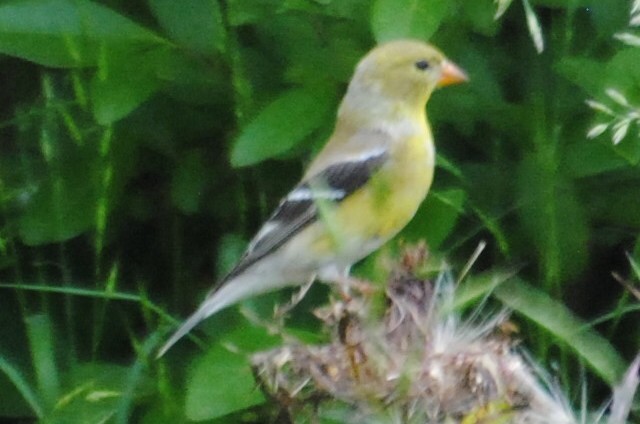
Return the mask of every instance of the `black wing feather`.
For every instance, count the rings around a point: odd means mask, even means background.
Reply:
[[[363,160],[346,161],[327,167],[321,172],[299,184],[290,194],[281,201],[276,209],[250,244],[248,249],[236,266],[222,281],[228,280],[242,272],[262,258],[280,247],[300,231],[318,219],[317,201],[338,203],[363,186],[384,163],[389,155],[385,151],[379,154],[371,156]]]

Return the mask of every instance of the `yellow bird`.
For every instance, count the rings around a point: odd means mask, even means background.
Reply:
[[[201,321],[224,308],[250,297],[291,285],[301,285],[317,278],[324,281],[346,281],[351,266],[381,246],[399,232],[412,218],[429,190],[433,177],[435,161],[435,152],[432,135],[425,111],[426,104],[435,88],[466,81],[466,74],[433,46],[417,40],[399,40],[385,43],[374,48],[359,62],[338,110],[334,132],[323,149],[312,162],[299,183],[282,201],[250,243],[248,249],[235,267],[206,297],[202,304],[170,338],[158,352],[159,357]]]

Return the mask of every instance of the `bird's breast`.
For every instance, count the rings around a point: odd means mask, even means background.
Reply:
[[[327,208],[321,212],[320,225],[325,229],[318,232],[318,236],[314,243],[316,249],[323,251],[339,251],[345,261],[355,262],[368,255],[398,233],[412,219],[427,193],[433,178],[435,155],[432,137],[429,128],[425,126],[421,131],[413,133],[395,141],[388,161],[372,177],[370,182],[343,200],[339,206]]]

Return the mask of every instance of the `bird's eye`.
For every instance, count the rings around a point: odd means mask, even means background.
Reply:
[[[415,63],[416,68],[420,70],[425,70],[429,68],[430,66],[430,64],[425,60],[420,60]]]

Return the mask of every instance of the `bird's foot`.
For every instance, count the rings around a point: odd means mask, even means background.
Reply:
[[[373,284],[368,281],[349,276],[343,276],[335,280],[340,295],[344,301],[351,301],[353,292],[358,292],[363,295],[369,296],[376,292],[376,288]]]
[[[315,275],[297,291],[293,294],[289,302],[282,305],[276,305],[274,312],[274,318],[277,320],[282,320],[284,316],[285,316],[299,304],[306,295],[315,280]]]

